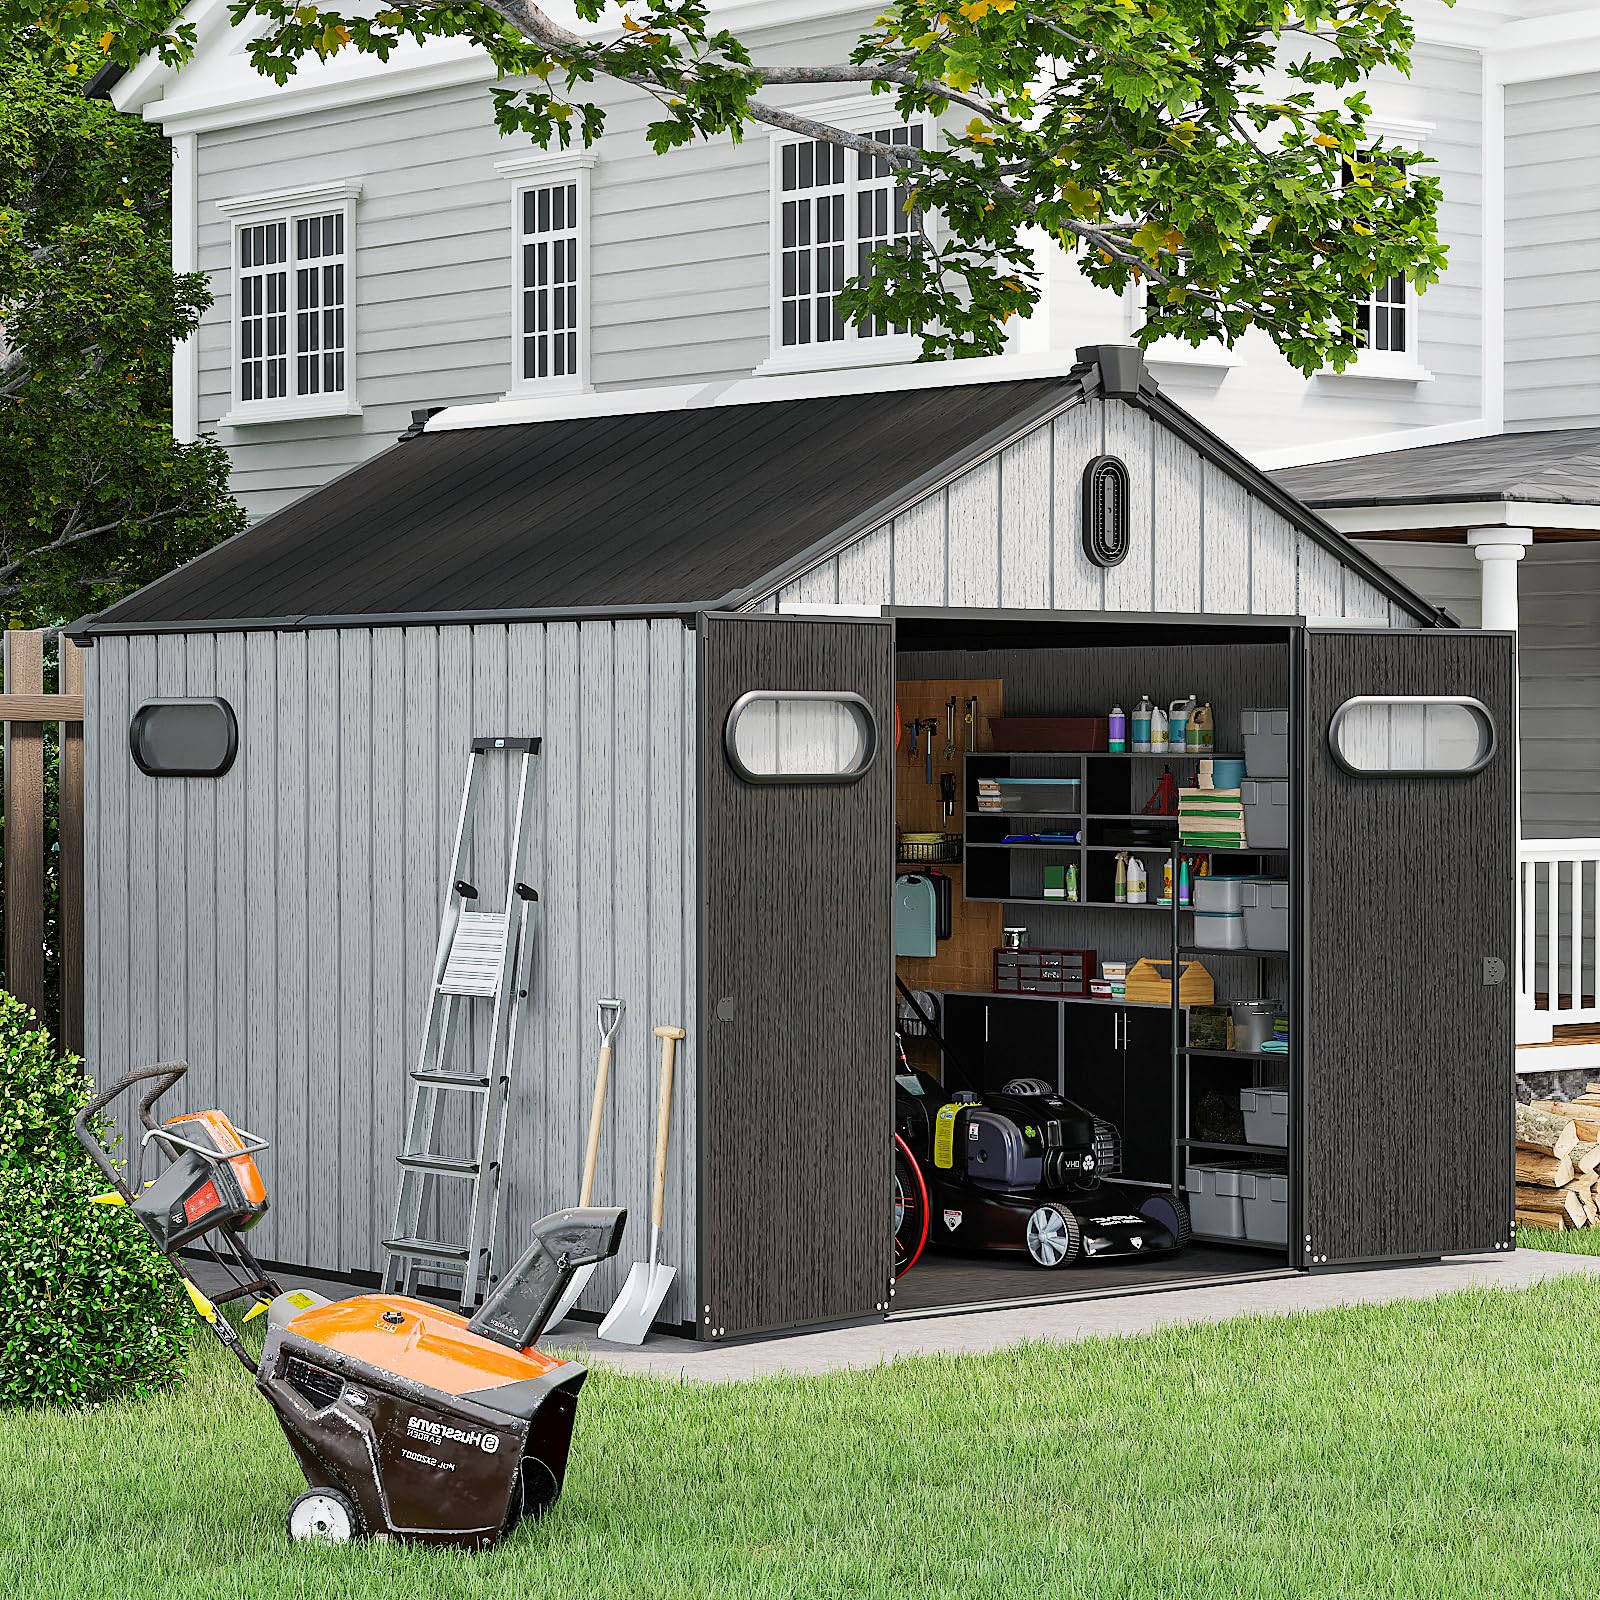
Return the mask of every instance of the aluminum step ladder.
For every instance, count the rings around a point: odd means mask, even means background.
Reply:
[[[541,746],[538,738],[481,737],[472,739],[450,867],[447,876],[423,1041],[413,1070],[403,1148],[398,1155],[399,1181],[393,1235],[383,1240],[385,1290],[413,1295],[419,1273],[462,1276],[462,1309],[472,1309],[493,1281],[493,1250],[500,1199],[506,1130],[522,1007],[526,997],[538,895],[519,875],[533,764]],[[486,760],[499,754],[520,755],[507,853],[505,890],[499,910],[482,909],[479,889],[468,877]],[[427,1237],[423,1225],[428,1199],[440,1200],[442,1183],[463,1180],[469,1185],[465,1237],[458,1241]],[[477,1102],[470,1155],[444,1155],[439,1146],[444,1096],[462,1094]],[[492,1008],[486,1055],[474,1071],[451,1070],[458,1029],[470,1025],[485,1004]]]

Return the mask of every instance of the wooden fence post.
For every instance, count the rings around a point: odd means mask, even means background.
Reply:
[[[58,981],[60,1008],[60,1043],[64,1049],[82,1055],[84,1044],[84,729],[82,721],[65,721],[60,726],[58,789],[59,907]],[[81,696],[84,691],[84,667],[82,650],[63,635],[59,639],[58,692],[65,696]]]
[[[45,976],[44,835],[44,735],[41,723],[6,721],[4,740],[4,919],[6,988],[37,1013],[44,1010]],[[5,695],[44,694],[42,635],[38,630],[5,630],[3,666]]]

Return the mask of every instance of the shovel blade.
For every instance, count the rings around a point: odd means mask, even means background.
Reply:
[[[567,1317],[581,1296],[595,1270],[596,1262],[580,1266],[576,1269],[565,1291],[547,1320],[542,1333],[553,1329]]]
[[[676,1275],[676,1267],[637,1261],[633,1266],[620,1294],[600,1326],[600,1337],[609,1341],[637,1345],[642,1343]]]

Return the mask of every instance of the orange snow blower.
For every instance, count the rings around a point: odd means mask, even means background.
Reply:
[[[202,1320],[247,1369],[276,1415],[309,1485],[291,1504],[286,1522],[292,1539],[340,1542],[366,1535],[482,1549],[553,1506],[563,1486],[577,1400],[588,1369],[532,1349],[576,1271],[616,1254],[627,1215],[622,1209],[573,1208],[536,1222],[531,1245],[470,1320],[420,1300],[378,1293],[336,1302],[307,1290],[280,1291],[241,1237],[268,1211],[267,1192],[254,1158],[269,1146],[213,1110],[156,1121],[152,1108],[188,1071],[178,1060],[135,1070],[94,1097],[75,1118],[76,1136],[114,1187],[98,1201],[127,1206],[180,1277]],[[153,1144],[169,1158],[164,1171],[147,1183],[125,1181],[96,1132],[95,1119],[111,1102],[140,1082],[152,1084],[138,1106],[144,1146]],[[220,1305],[247,1299],[256,1302],[244,1321],[267,1312],[268,1332],[261,1359],[254,1362]],[[178,1252],[188,1245],[204,1249],[230,1286],[213,1300],[201,1291]]]

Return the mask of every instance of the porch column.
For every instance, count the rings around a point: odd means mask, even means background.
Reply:
[[[1486,527],[1468,530],[1467,541],[1480,565],[1482,628],[1517,632],[1519,616],[1518,565],[1534,539],[1531,527]],[[1521,903],[1523,868],[1517,862],[1518,894],[1516,977],[1518,986],[1516,1033],[1517,1043],[1547,1042],[1553,1037],[1548,1014],[1535,1011],[1533,990],[1537,988],[1537,973],[1530,984],[1524,984],[1522,938],[1526,920]],[[1521,749],[1517,753],[1516,796],[1516,834],[1521,838]],[[1520,661],[1517,688],[1520,702]]]
[[[1486,527],[1467,530],[1467,541],[1480,565],[1482,611],[1481,628],[1516,632],[1518,624],[1518,565],[1533,540],[1533,529],[1525,527]]]

